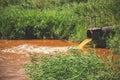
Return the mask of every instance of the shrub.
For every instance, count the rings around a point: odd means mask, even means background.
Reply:
[[[103,0],[99,0],[95,1],[91,0],[56,0],[27,0],[23,1],[19,0],[12,1],[14,0],[8,0],[7,3],[10,4],[10,5],[3,7],[0,6],[0,31],[1,37],[3,37],[5,39],[29,39],[33,38],[38,39],[67,39],[74,41],[78,41],[80,42],[86,38],[86,31],[88,27],[97,27],[106,26],[115,24],[119,23],[119,20],[115,17],[119,15],[119,14],[118,10],[116,6],[112,4],[113,2],[110,2],[114,0],[109,0],[109,3],[107,3]],[[93,16],[91,17],[97,16],[101,16],[101,17],[96,19],[97,23],[96,26],[95,26],[94,19],[86,19],[86,16]],[[7,1],[1,0],[0,4],[5,4],[3,3]],[[117,15],[114,14],[112,9],[115,9],[115,12],[118,13]],[[115,4],[117,4],[117,3],[113,3]],[[91,24],[89,23],[92,22]]]
[[[60,11],[55,10],[47,11],[46,10],[41,12],[41,10],[22,10],[17,8],[13,6],[12,6],[5,9],[4,10],[0,16],[1,20],[0,23],[2,24],[1,27],[1,31],[0,31],[3,37],[9,39],[27,39],[31,38],[44,39],[42,38],[50,39],[52,35],[54,39],[55,38],[64,39],[68,39],[72,36],[70,35],[75,35],[74,33],[75,27],[82,26],[77,30],[84,29],[84,28],[81,24],[81,19],[70,10],[68,11],[64,10]]]
[[[70,55],[66,55],[52,56],[43,57],[39,59],[38,60],[35,56],[30,60],[32,60],[31,63],[25,65],[25,69],[27,73],[31,79],[32,80],[119,80],[120,76],[120,71],[116,68],[111,67],[114,65],[105,64],[105,62],[100,59],[97,55],[93,53],[89,55],[83,55],[82,53],[75,51],[71,52],[74,54]],[[39,60],[41,61],[36,61]]]
[[[114,35],[111,35],[110,38],[109,37],[107,42],[108,48],[109,48],[113,51],[119,54],[120,56],[120,35],[119,37],[120,33],[120,26],[115,26],[113,27],[114,33]]]
[[[25,2],[25,0],[0,0],[0,6],[5,8],[6,7],[10,6],[11,5],[19,5]]]

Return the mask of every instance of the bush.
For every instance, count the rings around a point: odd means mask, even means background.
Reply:
[[[17,8],[13,6],[12,6],[5,9],[4,10],[0,16],[1,20],[0,23],[2,24],[1,27],[1,31],[0,31],[3,37],[9,39],[26,39],[33,38],[42,39],[44,38],[49,39],[53,38],[62,39],[68,39],[72,36],[70,35],[75,35],[75,33],[74,31],[76,27],[81,26],[82,26],[80,22],[82,21],[77,15],[73,14],[74,13],[70,10],[68,11],[64,10],[60,11],[55,10],[47,11],[46,10],[41,12],[41,10],[22,10]],[[76,30],[82,30],[86,27],[78,27],[80,28]]]
[[[119,37],[120,33],[120,26],[115,26],[113,27],[114,33],[114,35],[111,35],[107,42],[108,48],[109,48],[113,51],[119,54],[120,56],[120,35]]]
[[[118,13],[117,15],[113,14],[112,8],[113,10],[114,8],[114,4],[113,6],[112,2],[107,3],[106,4],[104,0],[99,1],[97,0],[99,2],[88,0],[64,0],[30,0],[32,1],[28,0],[23,1],[19,0],[20,1],[16,0],[13,3],[13,0],[8,0],[8,2],[6,3],[11,4],[5,7],[2,7],[0,6],[0,30],[1,37],[5,39],[34,39],[32,38],[39,39],[67,39],[74,41],[78,41],[80,42],[86,38],[86,31],[88,27],[97,27],[106,26],[115,24],[119,23],[119,20],[116,19],[116,17],[119,13],[115,6],[115,9],[116,13]],[[97,16],[101,16],[100,18],[96,18],[97,24],[96,22],[96,26],[95,26],[94,19],[86,19],[86,16],[93,16],[91,17]],[[7,2],[3,0],[0,2],[1,4],[5,2]],[[110,6],[111,4],[112,6],[112,7]],[[108,0],[111,1],[113,0]],[[91,24],[89,23],[92,22]]]
[[[31,60],[31,63],[25,65],[25,69],[27,73],[31,79],[32,80],[119,80],[120,76],[120,72],[117,68],[113,68],[110,61],[110,64],[107,64],[103,61],[94,53],[93,53],[89,55],[83,55],[82,53],[75,51],[73,51],[71,55],[67,55],[51,56],[43,57],[39,59],[37,56],[37,59],[34,55]]]
[[[5,7],[3,8],[13,5],[15,6],[18,5],[23,8],[26,9],[38,9],[36,8],[41,9],[48,8],[52,6],[53,7],[58,6],[62,6],[66,4],[70,4],[68,3],[72,4],[73,2],[78,3],[83,2],[87,2],[87,0],[56,0],[58,1],[54,0],[0,0],[0,7]]]
[[[25,0],[0,0],[0,6],[5,8],[6,7],[10,6],[11,5],[19,5],[25,2]]]

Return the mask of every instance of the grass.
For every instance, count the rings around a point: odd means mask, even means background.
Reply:
[[[32,80],[119,80],[120,76],[119,66],[115,68],[113,68],[113,62],[109,59],[108,64],[107,64],[97,56],[94,52],[89,52],[92,54],[88,55],[84,55],[82,54],[84,53],[73,50],[72,51],[70,55],[60,55],[54,56],[38,57],[32,56],[31,61],[30,63],[25,65],[25,69],[27,73],[31,79]],[[115,66],[120,65],[119,60]]]

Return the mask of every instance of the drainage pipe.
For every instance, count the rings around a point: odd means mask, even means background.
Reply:
[[[107,27],[95,28],[89,28],[87,31],[87,36],[88,38],[92,38],[93,40],[97,40],[103,37],[108,37],[109,35],[112,31],[112,30],[111,26],[105,26]]]
[[[107,27],[95,28],[89,28],[87,31],[87,37],[92,39],[95,45],[95,47],[104,48],[106,47],[106,41],[108,36],[109,38],[110,34],[110,33],[114,32],[112,31],[112,27],[110,26],[105,26]]]

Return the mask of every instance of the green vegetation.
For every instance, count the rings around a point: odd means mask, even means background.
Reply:
[[[120,17],[119,19],[120,13],[120,0],[0,0],[0,38],[3,39],[63,39],[75,41],[83,41],[86,37],[86,32],[87,28],[92,27],[94,27],[113,26],[113,28],[117,28],[114,36],[111,35],[109,39],[108,40],[108,47],[117,53],[120,54],[120,28],[119,28],[115,26],[120,24]],[[120,61],[119,61],[114,64],[113,65],[112,59],[109,59],[108,64],[107,64],[96,55],[92,52],[90,55],[86,55],[86,56],[79,52],[73,51],[71,55],[67,55],[48,57],[41,57],[40,60],[33,56],[31,57],[31,61],[30,63],[25,65],[25,70],[32,80],[119,80],[120,78]],[[95,20],[97,21],[95,25]]]
[[[4,35],[2,36],[6,36],[8,38],[16,39],[18,38],[22,39],[26,38],[27,39],[28,37],[35,38],[33,37],[38,38],[40,38],[41,39],[45,37],[48,38],[54,37],[55,39],[56,37],[62,39],[60,38],[64,38],[69,37],[70,33],[72,33],[72,29],[74,29],[74,23],[75,25],[78,21],[73,18],[68,17],[71,16],[78,18],[77,17],[77,16],[70,14],[72,13],[64,12],[66,13],[62,12],[59,13],[54,10],[50,11],[42,11],[42,12],[39,10],[22,10],[22,11],[18,9],[11,9],[11,8],[4,10],[5,14],[4,12],[4,17],[3,22],[4,24],[2,28],[3,28],[2,32]],[[5,25],[6,26],[9,26],[7,27],[6,28],[5,30]],[[11,20],[6,20],[9,18]],[[67,33],[65,32],[69,32],[69,34]],[[13,14],[10,14],[11,13]]]
[[[120,26],[115,26],[113,27],[114,33],[114,37],[112,34],[110,37],[107,41],[108,48],[109,48],[113,51],[120,55]]]
[[[27,73],[31,79],[32,80],[119,80],[120,78],[120,70],[119,72],[120,65],[120,61],[119,61],[113,66],[112,58],[108,57],[108,64],[107,64],[97,56],[94,52],[89,52],[92,54],[87,55],[83,55],[83,53],[81,52],[76,51],[72,50],[72,54],[71,55],[67,55],[51,56],[41,57],[39,61],[39,57],[34,56],[31,56],[31,61],[30,63],[25,65],[25,69]]]
[[[113,1],[115,0],[109,0],[107,3],[106,0],[61,0],[30,0],[6,0],[8,1],[1,0],[0,3],[1,4],[0,9],[0,37],[4,39],[49,39],[64,39],[76,41],[81,41],[85,39],[86,37],[86,29],[89,27],[99,27],[104,26],[111,25],[117,25],[120,21],[118,17],[116,17],[120,15],[119,10],[119,5],[120,1],[119,0]],[[95,26],[94,21],[95,18],[91,20],[88,18],[85,17],[88,16],[100,16],[96,18],[97,23],[96,26]],[[92,24],[89,23],[91,22]]]

